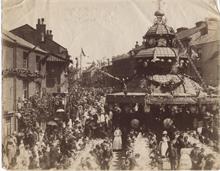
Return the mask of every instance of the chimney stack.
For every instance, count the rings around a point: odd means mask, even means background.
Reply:
[[[196,27],[199,27],[203,25],[206,26],[204,28],[200,30],[201,37],[203,35],[204,35],[208,33],[208,26],[206,22],[204,21],[200,21],[196,23]]]
[[[53,40],[53,37],[52,30],[48,30],[48,34],[47,37],[49,40]]]
[[[38,33],[39,37],[42,37],[42,34],[46,35],[46,25],[44,23],[44,18],[40,18],[42,19],[38,18],[38,23],[36,25],[36,29]]]

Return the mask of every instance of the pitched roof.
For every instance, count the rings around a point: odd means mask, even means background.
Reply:
[[[50,53],[40,48],[35,46],[35,45],[30,43],[18,36],[17,36],[14,34],[5,30],[3,30],[2,33],[2,39],[5,40],[6,40],[12,43],[16,43],[20,45],[21,46],[31,49],[36,48],[33,50],[38,51],[43,53],[47,53],[51,55],[48,57],[48,61],[68,61],[72,63],[72,60],[68,59],[66,59],[56,54]]]
[[[205,35],[201,36],[196,39],[191,41],[190,43],[192,46],[201,45],[199,44],[204,44],[217,41],[220,41],[220,37],[217,31],[215,32],[213,32],[213,31]]]
[[[25,24],[12,30],[9,32],[15,32],[15,31],[23,28],[27,28],[32,30],[33,31],[37,31],[37,30],[28,24]],[[55,41],[53,40],[47,39],[47,41],[49,41],[61,47],[67,49]]]
[[[32,49],[36,46],[35,45],[30,43],[23,39],[19,37],[12,33],[5,30],[3,30],[2,33],[2,39],[5,40],[9,41],[13,43],[16,43],[24,47]],[[48,52],[38,47],[36,47],[35,50],[38,51],[43,52],[41,53],[46,53]]]

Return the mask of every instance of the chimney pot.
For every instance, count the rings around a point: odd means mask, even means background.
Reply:
[[[44,23],[44,18],[41,18],[41,21],[43,25]]]
[[[52,35],[52,30],[50,30],[50,35]]]
[[[38,17],[38,24],[40,24],[40,19]]]
[[[196,27],[200,27],[203,23],[204,24],[206,23],[204,21],[200,21],[196,23]]]

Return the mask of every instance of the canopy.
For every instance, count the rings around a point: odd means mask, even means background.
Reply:
[[[120,93],[114,93],[107,95],[106,100],[107,103],[118,103],[116,104],[125,103],[132,104],[136,103],[143,104],[173,104],[178,105],[185,104],[183,105],[190,104],[213,104],[218,103],[220,97],[214,96],[199,97],[187,95],[174,95],[174,96],[167,94],[155,94],[157,93],[148,94],[141,92],[128,92],[126,96],[123,92],[118,92]]]
[[[153,58],[154,56],[159,57],[163,57],[163,58],[167,57],[172,58],[176,58],[177,53],[178,55],[177,49],[172,48],[168,47],[153,47],[155,48],[150,48],[141,50],[137,53],[135,57],[138,58],[147,58],[151,57]]]

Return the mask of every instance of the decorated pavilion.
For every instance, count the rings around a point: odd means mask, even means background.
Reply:
[[[177,38],[174,29],[166,24],[166,19],[164,15],[161,11],[156,11],[155,14],[156,18],[153,25],[149,29],[143,37],[143,41],[142,45],[138,45],[127,54],[126,57],[134,62],[134,74],[129,78],[125,78],[121,81],[123,89],[120,91],[107,95],[106,102],[109,107],[109,110],[113,110],[115,117],[112,124],[128,127],[131,125],[132,120],[137,119],[139,123],[147,127],[150,125],[154,125],[154,127],[160,127],[166,117],[174,120],[175,125],[181,129],[185,129],[204,125],[204,117],[218,113],[217,109],[219,96],[210,90],[208,85],[204,84],[196,69],[195,72],[199,75],[200,82],[197,82],[187,75],[186,72],[189,66],[193,65],[190,59],[190,53],[181,43]]]

